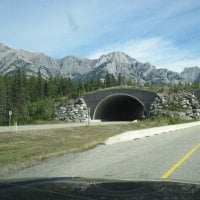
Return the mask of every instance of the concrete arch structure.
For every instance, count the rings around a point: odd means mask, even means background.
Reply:
[[[119,94],[114,94],[109,96],[105,98],[101,101],[99,103],[96,107],[93,114],[93,119],[100,119],[103,121],[132,121],[136,119],[142,119],[144,115],[145,111],[145,107],[143,103],[140,100],[133,96],[126,94],[121,93]]]
[[[148,112],[152,103],[157,95],[156,93],[145,90],[135,89],[114,88],[116,89],[108,89],[88,94],[84,96],[84,99],[87,105],[90,109],[90,115],[91,119],[100,119],[103,121],[131,121],[137,119],[142,119]]]

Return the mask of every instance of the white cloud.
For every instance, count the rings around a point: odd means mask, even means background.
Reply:
[[[167,68],[171,70],[179,72],[183,70],[184,67],[188,67],[199,66],[200,64],[200,58],[194,55],[194,52],[190,51],[186,49],[181,49],[176,46],[172,41],[165,39],[161,37],[153,37],[155,38],[141,39],[132,39],[128,41],[124,42],[118,42],[118,43],[106,46],[96,51],[92,52],[89,56],[89,58],[97,58],[101,56],[102,54],[106,54],[115,51],[121,51],[127,54],[141,62],[149,62],[154,65],[158,68]]]
[[[39,51],[55,58],[60,58],[69,55],[77,55],[84,56],[88,55],[93,58],[99,57],[102,53],[106,54],[112,51],[123,51],[142,62],[150,62],[158,67],[165,67],[177,71],[181,71],[183,67],[190,66],[199,65],[199,58],[194,56],[193,52],[199,52],[199,35],[200,29],[198,24],[200,16],[199,8],[200,4],[197,0],[175,0],[177,1],[145,0],[117,0],[113,1],[99,0],[52,0],[24,1],[18,0],[14,1],[3,1],[0,7],[0,21],[1,27],[0,38],[0,42],[15,48],[20,48],[32,51]],[[192,50],[186,49],[186,46],[191,48]],[[181,44],[182,48],[177,46]],[[165,40],[169,38],[172,40]]]

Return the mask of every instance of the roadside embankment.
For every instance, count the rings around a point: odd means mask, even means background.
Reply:
[[[159,127],[144,129],[141,130],[127,131],[123,133],[116,135],[105,140],[104,143],[105,144],[107,145],[122,142],[126,142],[135,139],[137,139],[151,136],[166,133],[172,131],[183,129],[191,127],[200,125],[200,121],[198,121],[196,122],[187,123],[181,124],[171,125]]]

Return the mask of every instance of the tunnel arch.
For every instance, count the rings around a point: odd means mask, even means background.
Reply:
[[[94,111],[93,118],[94,119],[100,119],[103,121],[132,121],[138,119],[142,119],[146,110],[144,105],[140,100],[135,97],[131,95],[121,93],[119,94],[115,94],[108,96],[99,102]]]

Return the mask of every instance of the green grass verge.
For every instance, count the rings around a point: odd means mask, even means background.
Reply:
[[[56,129],[42,130],[22,131],[17,133],[11,132],[0,133],[0,175],[21,169],[35,164],[47,158],[53,157],[61,155],[68,153],[84,151],[85,150],[90,149],[101,143],[106,139],[117,134],[127,131],[132,130],[147,128],[177,123],[180,123],[184,121],[173,120],[169,118],[157,118],[159,117],[149,120],[145,120],[135,123],[112,125],[90,126],[68,128]]]

